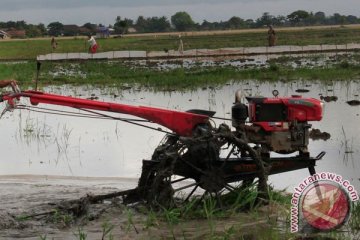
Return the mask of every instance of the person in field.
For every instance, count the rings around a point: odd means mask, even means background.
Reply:
[[[272,25],[267,26],[269,27],[268,32],[268,43],[269,47],[275,46],[276,40],[276,35],[275,30],[274,30]]]
[[[56,49],[58,44],[54,37],[52,37],[51,42],[51,46],[53,51]]]
[[[179,40],[179,43],[178,52],[182,54],[183,54],[184,49],[183,44],[183,42],[181,38],[181,35],[178,36]]]
[[[96,53],[97,49],[98,49],[98,45],[94,37],[90,35],[88,37],[89,49],[89,53],[93,53],[92,54]]]

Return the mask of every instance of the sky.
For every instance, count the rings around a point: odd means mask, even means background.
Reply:
[[[23,20],[29,23],[35,24],[42,23],[46,25],[52,22],[58,21],[64,24],[73,24],[82,25],[88,22],[107,25],[114,24],[116,17],[119,16],[136,20],[138,16],[150,17],[155,16],[165,16],[169,18],[178,11],[185,11],[189,13],[195,22],[202,23],[203,20],[212,21],[225,21],[233,16],[237,16],[246,19],[255,19],[261,16],[264,12],[268,12],[272,15],[276,16],[281,15],[287,15],[296,10],[304,10],[311,12],[323,11],[327,15],[331,15],[335,13],[339,13],[343,15],[354,15],[360,18],[360,0],[0,0],[0,21],[18,21]]]

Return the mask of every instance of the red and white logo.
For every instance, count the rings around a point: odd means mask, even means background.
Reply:
[[[353,185],[341,176],[333,173],[323,172],[305,178],[294,190],[291,201],[291,232],[307,231],[309,227],[322,231],[329,231],[340,227],[346,223],[350,217],[352,202],[359,200],[359,196]]]
[[[303,216],[307,223],[313,227],[320,230],[331,230],[341,226],[345,223],[349,216],[350,215],[351,203],[348,195],[342,187],[336,183],[328,181],[322,181],[324,182],[319,182],[308,188],[303,194],[300,203],[300,208]]]

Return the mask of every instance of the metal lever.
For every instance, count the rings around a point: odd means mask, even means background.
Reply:
[[[6,100],[6,104],[4,109],[0,115],[0,119],[7,111],[12,111],[16,106],[19,99],[19,97],[14,97],[16,96],[12,97],[11,97]],[[10,93],[6,95],[11,96],[13,94],[17,94],[21,93],[21,91],[19,87],[16,83],[11,83],[11,87],[13,91],[13,93]]]

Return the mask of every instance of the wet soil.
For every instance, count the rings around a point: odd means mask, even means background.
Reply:
[[[125,206],[117,199],[89,205],[85,214],[75,218],[71,216],[55,211],[55,204],[67,200],[78,199],[88,194],[103,194],[121,190],[124,184],[132,188],[136,183],[136,179],[104,178],[92,178],[20,175],[16,176],[0,176],[0,183],[1,194],[0,201],[0,239],[39,239],[43,238],[50,239],[81,239],[80,235],[86,235],[86,239],[103,239],[105,230],[109,230],[104,239],[129,239],[172,239],[176,237],[188,239],[205,239],[209,236],[223,235],[235,229],[250,237],[266,225],[270,228],[270,223],[278,218],[273,206],[266,206],[260,209],[257,214],[239,213],[231,217],[213,220],[200,219],[188,220],[175,225],[168,222],[163,219],[151,216],[145,211],[143,206]]]
[[[311,132],[310,130],[309,135],[310,139],[315,140],[322,140],[326,141],[326,140],[330,139],[331,135],[327,132],[323,132],[319,129],[311,129]]]

